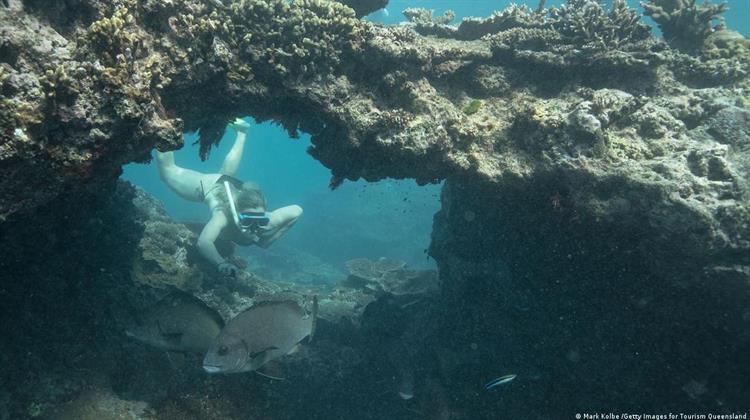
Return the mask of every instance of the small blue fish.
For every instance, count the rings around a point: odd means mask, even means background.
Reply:
[[[485,387],[486,390],[489,390],[497,386],[513,381],[516,377],[517,375],[513,374],[509,374],[509,375],[502,376],[491,381],[486,384]]]

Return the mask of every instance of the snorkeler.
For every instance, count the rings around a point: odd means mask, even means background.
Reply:
[[[239,166],[249,125],[246,121],[238,119],[229,126],[237,132],[234,144],[225,159],[219,173],[205,174],[175,165],[173,152],[162,153],[157,151],[156,157],[161,179],[175,192],[181,197],[190,201],[204,202],[209,206],[211,217],[200,233],[197,244],[201,254],[217,266],[218,270],[224,275],[235,275],[238,270],[236,266],[222,257],[217,250],[215,241],[221,236],[239,245],[255,245],[266,248],[282,236],[295,223],[302,213],[302,208],[296,204],[280,208],[271,212],[267,212],[265,196],[255,183],[243,182],[233,177]]]

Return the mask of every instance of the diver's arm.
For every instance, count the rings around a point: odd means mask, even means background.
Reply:
[[[288,230],[290,226],[283,229],[276,230],[273,234],[263,237],[258,241],[257,240],[256,245],[264,249],[268,248],[271,244],[277,240]]]
[[[204,227],[197,241],[197,245],[201,254],[206,258],[217,266],[225,262],[224,258],[218,252],[214,243],[223,229],[227,226],[228,220],[222,211],[214,211],[212,216],[208,223]]]
[[[262,248],[267,248],[282,236],[294,225],[301,215],[303,211],[301,207],[297,205],[291,205],[274,211],[271,217],[271,227],[264,232],[256,243]]]

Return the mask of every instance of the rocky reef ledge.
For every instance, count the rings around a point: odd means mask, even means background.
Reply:
[[[149,159],[149,150],[179,148],[182,132],[200,130],[202,153],[207,154],[232,118],[246,115],[283,125],[293,138],[302,130],[312,135],[311,155],[332,170],[334,188],[346,179],[413,178],[422,183],[446,180],[442,209],[436,217],[431,253],[440,264],[441,297],[430,337],[442,345],[422,360],[441,369],[419,373],[423,395],[458,394],[452,406],[442,411],[486,419],[501,411],[514,418],[549,418],[581,408],[664,408],[727,411],[743,408],[749,388],[750,303],[750,50],[747,39],[715,21],[724,8],[685,1],[651,0],[645,10],[661,27],[669,42],[653,37],[639,15],[619,0],[607,11],[592,0],[571,0],[560,8],[535,10],[514,5],[492,16],[451,25],[451,15],[435,18],[428,11],[410,10],[410,26],[384,27],[360,21],[349,7],[325,0],[244,0],[229,2],[188,0],[74,1],[9,0],[0,10],[0,214],[8,231],[60,200],[110,185],[124,163]],[[502,402],[474,391],[490,374],[480,368],[519,369],[529,382]],[[60,262],[59,250],[48,248],[47,258]],[[16,284],[23,277],[15,273],[6,283]]]
[[[385,272],[361,269],[368,260],[356,260],[360,267],[349,278],[328,279],[328,285],[304,285],[268,281],[244,270],[235,278],[224,277],[197,255],[195,244],[196,234],[184,225],[171,220],[159,202],[141,190],[122,182],[79,202],[80,196],[54,200],[54,205],[39,207],[35,224],[7,222],[0,228],[3,281],[0,291],[0,334],[15,338],[0,340],[0,361],[6,364],[0,379],[0,419],[43,418],[62,420],[103,420],[127,418],[160,419],[186,418],[191,419],[332,418],[346,418],[349,407],[372,403],[375,419],[403,415],[404,408],[391,405],[392,398],[369,402],[371,395],[386,392],[395,397],[399,376],[423,355],[430,331],[428,315],[437,298],[437,277],[434,271],[410,271],[397,261],[381,261]],[[284,381],[273,381],[254,374],[208,376],[202,369],[202,356],[186,354],[183,361],[128,337],[126,331],[143,322],[143,317],[163,297],[174,292],[192,295],[214,310],[226,321],[258,302],[270,300],[294,300],[309,307],[313,294],[319,301],[318,325],[313,344],[305,347],[303,355],[287,357],[283,365]],[[87,214],[88,218],[66,217],[77,211]],[[343,390],[357,390],[347,396]]]

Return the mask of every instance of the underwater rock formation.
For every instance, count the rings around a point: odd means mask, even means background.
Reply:
[[[576,180],[586,178],[592,166],[603,170],[593,178],[615,177],[636,185],[640,179],[666,178],[660,189],[701,190],[697,185],[676,187],[682,175],[660,173],[655,161],[671,161],[688,173],[681,146],[696,143],[686,130],[701,124],[726,105],[745,106],[749,62],[747,55],[691,57],[670,49],[661,41],[648,37],[647,29],[621,1],[607,12],[592,0],[576,0],[547,16],[518,6],[498,15],[510,16],[482,39],[469,42],[418,36],[407,28],[378,26],[357,20],[346,7],[320,0],[298,2],[243,0],[222,8],[205,1],[123,2],[111,5],[90,0],[73,9],[55,2],[55,7],[34,2],[15,2],[0,11],[2,29],[12,35],[4,39],[3,82],[2,119],[3,166],[6,179],[0,211],[6,217],[20,210],[29,209],[72,186],[115,176],[123,162],[148,158],[150,148],[171,149],[181,144],[180,131],[200,130],[204,154],[219,137],[227,120],[244,114],[280,122],[294,136],[300,129],[312,133],[312,155],[333,170],[334,186],[346,178],[412,177],[421,182],[472,175],[497,183],[560,170]],[[590,188],[572,183],[580,209],[604,214]],[[611,90],[634,97],[627,108],[607,109]],[[51,27],[40,18],[53,11],[71,16]],[[701,204],[689,194],[668,204],[677,208]],[[83,30],[73,45],[70,33],[77,24]],[[743,183],[732,174],[731,158],[726,183]],[[474,113],[463,112],[469,103],[482,105]],[[687,184],[701,184],[700,177],[688,176]],[[600,21],[591,32],[581,24]],[[579,111],[590,101],[591,112]]]
[[[163,420],[181,410],[196,412],[195,405],[207,410],[200,418],[252,418],[257,406],[248,403],[248,394],[235,389],[237,379],[253,385],[252,398],[276,401],[273,418],[294,418],[313,409],[322,417],[329,401],[339,400],[340,389],[351,389],[367,369],[359,366],[376,347],[362,336],[368,330],[372,340],[392,321],[388,314],[368,307],[388,307],[388,301],[346,287],[330,291],[310,290],[307,285],[273,282],[242,270],[235,279],[223,277],[194,251],[195,233],[168,218],[161,203],[143,191],[121,182],[87,195],[64,196],[37,210],[35,224],[13,221],[0,225],[3,281],[0,291],[0,334],[14,340],[0,340],[0,358],[6,365],[0,378],[0,418],[44,417],[59,418],[104,418],[91,401],[117,419],[129,405]],[[194,296],[228,320],[260,301],[292,299],[309,306],[312,293],[319,295],[318,329],[314,343],[303,357],[292,357],[284,363],[292,386],[285,386],[283,392],[262,387],[264,380],[248,374],[241,379],[229,377],[207,377],[201,368],[201,356],[186,355],[182,362],[127,336],[126,331],[141,323],[162,297],[180,290]],[[310,392],[308,385],[312,380],[326,390],[295,405],[283,404],[284,399]],[[414,290],[409,297],[424,306],[435,297]],[[420,311],[417,304],[400,310],[402,324]],[[218,399],[207,388],[222,387],[227,393]],[[402,348],[403,344],[392,340],[381,351]],[[219,416],[226,410],[236,414],[231,417]],[[421,346],[413,345],[409,352],[421,351]],[[365,397],[367,393],[352,396],[353,400]],[[420,335],[408,338],[413,344]]]
[[[483,182],[470,183],[449,181],[442,191],[442,210],[436,215],[430,252],[439,264],[443,299],[437,322],[441,345],[438,351],[441,382],[452,391],[455,409],[467,412],[467,418],[485,418],[501,409],[511,418],[554,418],[557,412],[574,412],[584,406],[596,411],[614,406],[624,410],[685,410],[728,413],[745,409],[750,357],[745,350],[749,344],[750,300],[744,250],[742,258],[730,250],[707,250],[707,256],[685,255],[685,244],[653,243],[655,228],[651,221],[623,223],[617,218],[586,221],[579,214],[573,197],[564,190],[547,189],[552,181],[533,180],[494,196],[494,186]],[[483,366],[498,366],[499,373],[518,373],[524,385],[504,388],[502,401],[476,394],[476,385],[492,379]],[[706,259],[731,258],[740,265],[704,270]],[[656,253],[651,259],[642,255],[643,248]],[[701,392],[693,392],[696,383],[702,387]],[[666,218],[679,215],[662,214]]]
[[[406,264],[402,261],[386,258],[382,258],[376,261],[371,261],[365,258],[359,258],[345,262],[349,271],[349,277],[340,285],[363,290],[377,295],[388,294],[400,296],[427,295],[438,291],[437,273],[433,270],[411,270],[405,268]]]
[[[147,221],[144,230],[144,234],[139,244],[140,251],[133,263],[133,280],[159,288],[174,287],[183,290],[195,290],[200,287],[203,275],[198,268],[189,264],[188,259],[189,252],[197,252],[193,249],[198,237],[184,226],[165,221]]]
[[[38,226],[25,230],[21,212],[49,213],[45,204],[109,185],[125,162],[146,160],[153,147],[165,150],[181,146],[181,132],[200,130],[203,155],[218,141],[227,122],[244,115],[280,123],[294,137],[300,130],[312,134],[311,155],[332,170],[334,187],[347,179],[415,178],[420,183],[448,180],[431,250],[440,267],[444,315],[431,352],[409,351],[409,360],[438,360],[440,369],[415,375],[424,383],[450,383],[470,406],[475,382],[483,383],[478,369],[498,360],[497,347],[533,380],[566,385],[551,402],[539,391],[539,418],[549,418],[556,408],[598,405],[575,398],[623,396],[617,407],[664,408],[663,401],[688,402],[703,410],[738,407],[747,391],[746,353],[750,271],[749,108],[750,104],[750,48],[746,38],[728,29],[709,27],[722,6],[690,12],[693,2],[678,2],[686,13],[645,7],[665,31],[683,36],[682,16],[698,16],[699,49],[652,37],[638,15],[618,0],[607,11],[594,0],[573,0],[558,9],[536,11],[514,6],[485,20],[469,20],[453,29],[448,21],[415,12],[414,28],[378,26],[358,19],[349,7],[323,0],[242,0],[229,3],[193,0],[52,1],[12,0],[0,10],[0,214],[7,230],[48,237]],[[115,260],[131,267],[145,228],[125,232],[126,254],[110,253],[105,245],[76,272],[71,266],[52,276],[42,293],[76,293],[74,278],[101,278]],[[346,360],[335,378],[347,378],[364,356],[323,333],[321,348],[332,350],[324,361]],[[71,220],[54,227],[58,245],[68,233],[63,228],[87,232],[86,241],[109,245],[115,239],[90,215],[85,229]],[[471,413],[514,413],[515,418],[527,418],[527,400],[519,399],[518,411],[484,400]],[[15,280],[25,265],[48,267],[8,246]],[[683,366],[699,367],[694,378],[659,370],[677,357]],[[205,301],[225,302],[239,284],[212,288]],[[707,382],[708,393],[697,400],[681,391],[687,384]],[[369,313],[385,315],[400,305],[383,297]],[[47,243],[41,253],[61,265],[59,250]],[[368,327],[375,337],[387,336],[391,329],[374,322]],[[57,302],[50,305],[76,320],[82,314]],[[429,320],[414,321],[408,327],[425,334]],[[629,372],[607,370],[624,360]],[[159,238],[156,221],[145,238]],[[78,215],[75,207],[65,207],[58,214]],[[29,250],[38,245],[12,235]],[[595,388],[604,382],[611,385],[603,394]],[[105,309],[85,306],[94,316]],[[88,324],[91,336],[103,333]],[[223,305],[226,314],[238,308]]]

